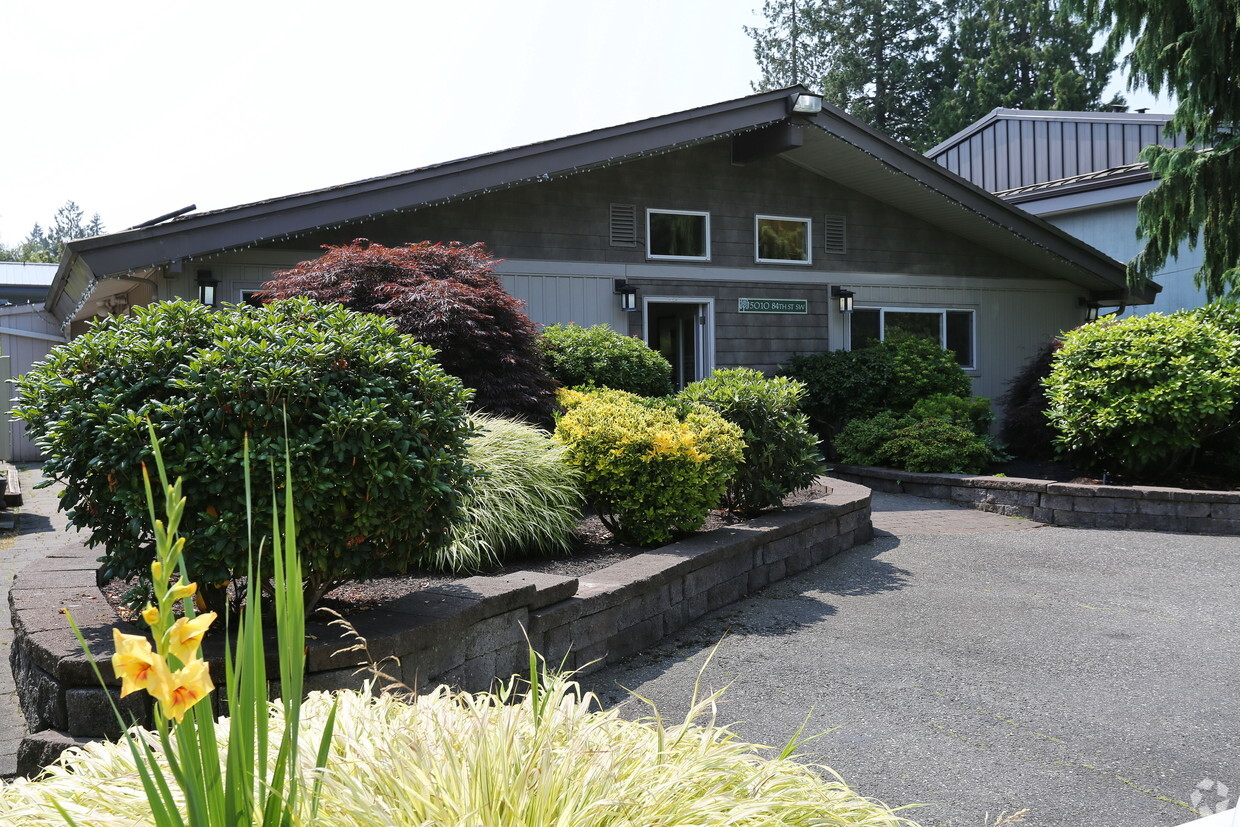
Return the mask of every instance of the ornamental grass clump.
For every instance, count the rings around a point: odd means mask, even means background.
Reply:
[[[727,485],[723,504],[731,511],[746,515],[779,505],[787,494],[812,483],[822,471],[823,459],[818,450],[818,441],[809,430],[808,417],[798,409],[804,392],[803,383],[786,378],[767,379],[760,371],[745,368],[715,371],[710,377],[688,385],[680,394],[681,398],[707,406],[741,429],[745,443],[743,462]]]
[[[463,497],[464,520],[457,528],[453,540],[435,559],[435,567],[453,571],[477,570],[487,565],[498,565],[515,556],[550,556],[568,554],[573,548],[573,534],[580,518],[582,502],[580,471],[565,460],[566,448],[541,429],[511,419],[475,414],[471,416],[475,431],[467,444],[467,460],[477,478]]]
[[[710,509],[717,506],[743,458],[744,442],[741,430],[707,407],[684,400],[648,399],[615,390],[583,392],[561,390],[558,401],[567,409],[558,422],[554,438],[567,447],[566,459],[581,470],[584,495],[605,526],[622,542],[644,545],[659,543],[701,528]]]
[[[387,827],[391,825],[486,825],[492,827],[627,827],[634,825],[765,825],[861,827],[917,827],[889,809],[852,791],[830,768],[803,765],[794,759],[795,742],[778,752],[744,742],[710,718],[718,695],[696,700],[683,722],[666,724],[655,709],[643,721],[626,720],[616,708],[600,712],[597,699],[563,676],[534,674],[532,684],[514,679],[493,693],[470,695],[441,687],[424,696],[404,698],[368,692],[312,693],[302,708],[301,744],[318,742],[334,710],[335,720],[327,762],[322,772],[302,766],[300,784],[318,784],[318,814],[311,820],[304,801],[291,822],[341,827]],[[73,750],[41,779],[0,787],[0,819],[16,817],[31,827],[62,824],[52,808],[57,801],[68,807],[90,808],[93,825],[148,824],[149,817],[130,755],[115,744],[93,744]],[[278,739],[284,731],[278,714],[271,719],[271,736]]]

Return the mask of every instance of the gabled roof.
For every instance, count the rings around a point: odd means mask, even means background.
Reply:
[[[975,134],[1000,121],[1050,122],[1128,126],[1156,126],[1161,134],[1161,129],[1173,116],[1169,114],[1138,112],[1104,112],[1057,110],[1028,110],[1008,108],[996,108],[925,152],[928,157],[936,158],[948,149],[961,144]]]
[[[1014,208],[830,105],[815,115],[790,115],[790,97],[808,90],[791,87],[631,123],[337,186],[182,217],[160,224],[69,243],[48,298],[48,306],[63,321],[80,309],[80,301],[96,280],[262,243],[277,241],[319,229],[366,221],[377,216],[415,210],[539,181],[558,178],[653,153],[664,153],[790,121],[806,125],[804,146],[784,152],[781,157],[1012,258],[1029,262],[1055,277],[1079,284],[1100,299],[1125,296],[1124,270],[1120,264],[1047,223]]]

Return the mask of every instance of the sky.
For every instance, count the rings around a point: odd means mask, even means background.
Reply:
[[[36,221],[46,226],[66,199],[101,217],[108,231],[117,231],[189,205],[208,210],[372,177],[750,95],[758,71],[744,26],[761,25],[761,0],[340,0],[177,2],[173,0],[0,0],[0,101],[0,245],[20,244]],[[1126,91],[1131,105],[1170,112],[1169,103]]]

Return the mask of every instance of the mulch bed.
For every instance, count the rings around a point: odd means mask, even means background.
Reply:
[[[537,557],[511,560],[503,566],[476,572],[485,575],[500,575],[520,571],[542,572],[569,577],[580,577],[649,550],[653,548],[619,544],[596,516],[586,516],[580,521],[576,530],[577,547],[571,556],[556,558]],[[319,605],[345,616],[372,609],[383,603],[433,586],[452,582],[460,577],[416,570],[408,574],[346,584],[327,594]],[[136,617],[124,604],[123,596],[132,586],[132,582],[115,579],[103,586],[102,591],[121,619],[132,621]],[[829,487],[817,484],[787,495],[782,504],[786,508],[826,496],[830,491]],[[738,523],[740,519],[724,511],[711,511],[703,527],[689,536],[705,533],[726,525]]]

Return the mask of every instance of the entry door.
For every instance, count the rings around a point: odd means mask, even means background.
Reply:
[[[650,346],[662,354],[672,366],[672,381],[677,390],[707,375],[709,369],[708,304],[696,302],[674,302],[651,300],[646,303],[647,325],[647,341]]]

